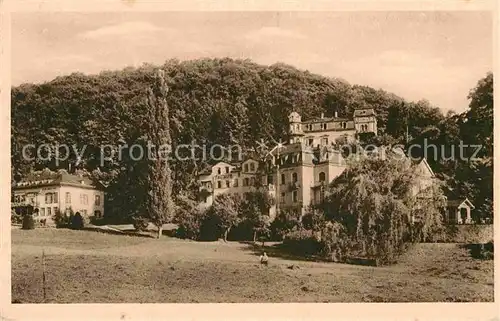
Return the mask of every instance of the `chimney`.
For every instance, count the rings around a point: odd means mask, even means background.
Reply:
[[[321,119],[325,118],[324,117],[324,113],[321,113]]]
[[[334,116],[336,118],[338,118],[338,113],[339,112],[335,111]]]

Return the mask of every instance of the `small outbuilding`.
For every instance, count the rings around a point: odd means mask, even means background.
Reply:
[[[471,211],[476,207],[466,198],[464,199],[456,199],[447,201],[447,213],[446,222],[450,224],[472,224],[473,222],[471,216]]]

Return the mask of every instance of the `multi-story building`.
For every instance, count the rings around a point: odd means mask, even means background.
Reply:
[[[34,220],[46,220],[49,224],[57,211],[69,214],[71,209],[74,213],[79,212],[82,216],[87,217],[93,216],[101,218],[104,214],[104,195],[103,186],[98,186],[91,180],[85,177],[61,172],[57,173],[49,172],[41,173],[33,173],[27,176],[17,183],[12,187],[13,195],[11,206],[13,210],[20,214],[33,214]]]
[[[274,185],[262,180],[262,173],[260,170],[260,161],[250,158],[241,163],[235,164],[231,164],[224,162],[219,162],[200,174],[198,179],[200,186],[200,207],[209,207],[213,202],[217,195],[225,193],[234,193],[242,195],[245,193],[259,190],[268,192],[271,196],[275,197],[274,189]],[[275,205],[270,210],[270,216],[274,217],[275,211]]]
[[[352,118],[345,118],[339,117],[335,111],[334,117],[325,117],[323,113],[320,118],[310,119],[312,120],[302,121],[301,116],[296,112],[292,112],[289,116],[289,143],[295,143],[300,142],[308,146],[313,147],[332,145],[338,139],[343,137],[349,141],[355,141],[358,134],[369,133],[377,134],[377,125],[376,114],[372,108],[358,109],[354,111]]]
[[[292,211],[301,216],[307,206],[319,203],[323,200],[325,187],[345,170],[345,163],[340,152],[332,147],[336,139],[343,137],[350,141],[355,140],[358,133],[377,133],[377,123],[373,109],[361,109],[355,111],[351,119],[337,117],[325,118],[324,115],[317,119],[302,121],[299,113],[293,112],[289,115],[289,143],[275,149],[269,154],[265,163],[251,158],[246,160],[240,164],[231,164],[220,162],[199,175],[201,206],[210,206],[217,195],[223,193],[236,193],[240,194],[257,189],[265,189],[275,197],[276,205],[271,209],[274,214],[277,209]]]

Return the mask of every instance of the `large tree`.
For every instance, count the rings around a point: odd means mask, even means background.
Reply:
[[[169,112],[166,97],[168,90],[165,78],[165,74],[163,70],[158,70],[154,79],[154,86],[149,90],[148,102],[150,119],[147,133],[148,141],[152,147],[146,156],[149,164],[148,168],[146,208],[146,214],[152,223],[154,223],[158,230],[158,238],[161,238],[163,224],[170,222],[173,217],[174,205],[172,201],[172,182],[168,159],[170,155],[171,142],[169,126]]]
[[[375,155],[370,156],[355,162],[351,162],[345,173],[336,179],[330,187],[325,203],[321,207],[327,220],[339,223],[343,225],[355,248],[365,255],[386,261],[392,261],[404,248],[405,243],[411,241],[417,241],[425,239],[440,228],[442,219],[440,209],[444,204],[444,200],[440,187],[431,184],[428,191],[430,195],[423,198],[421,194],[415,194],[415,185],[418,181],[411,161],[407,158],[401,158],[399,154],[388,152],[386,159]]]

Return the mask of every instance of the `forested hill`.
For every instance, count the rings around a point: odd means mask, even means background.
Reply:
[[[466,115],[443,115],[439,108],[430,105],[427,101],[409,102],[393,94],[365,86],[352,85],[343,80],[324,77],[283,64],[267,66],[259,65],[247,60],[226,59],[204,59],[180,62],[175,60],[167,61],[163,66],[169,79],[168,103],[170,110],[171,133],[174,144],[196,142],[227,144],[238,144],[251,149],[259,139],[277,139],[286,136],[288,114],[292,111],[300,112],[305,119],[324,113],[330,117],[336,110],[340,116],[350,117],[354,109],[361,106],[372,106],[377,111],[379,128],[379,143],[405,142],[407,123],[410,135],[414,140],[423,137],[445,140],[452,134],[452,142],[463,136],[462,129]],[[148,120],[144,111],[147,106],[147,88],[151,85],[153,72],[156,66],[146,65],[140,68],[127,68],[121,71],[103,72],[97,75],[70,74],[42,84],[24,84],[12,89],[12,151],[13,173],[23,174],[35,168],[49,167],[55,169],[54,161],[38,160],[38,164],[21,159],[21,148],[24,144],[61,143],[87,147],[81,166],[88,170],[94,170],[100,162],[97,146],[139,142],[144,138],[141,129]],[[200,167],[200,162],[185,162],[174,165],[174,175],[179,175],[178,180],[185,180],[177,187],[189,185],[187,181]],[[126,162],[108,162],[100,171],[117,173],[133,166]],[[487,130],[467,136],[475,141],[488,134]],[[66,163],[58,166],[67,167]]]
[[[396,95],[364,86],[351,85],[343,80],[323,77],[282,64],[263,66],[247,61],[227,59],[205,59],[184,62],[168,61],[163,65],[170,79],[168,101],[170,109],[173,140],[188,142],[205,140],[222,144],[233,142],[250,145],[261,138],[278,138],[286,135],[287,115],[294,110],[302,114],[304,119],[324,113],[331,116],[336,110],[340,116],[350,117],[356,107],[368,105],[374,107],[378,115],[380,133],[386,133],[397,138],[405,133],[407,116],[409,120],[411,136],[418,136],[425,127],[439,123],[444,117],[438,108],[430,106],[426,101],[406,102]],[[153,66],[145,66],[137,69],[131,68],[89,76],[77,73],[55,79],[43,84],[25,84],[12,89],[12,113],[14,136],[35,142],[72,141],[83,143],[116,143],[120,137],[127,141],[138,135],[142,118],[146,89],[150,84]]]

